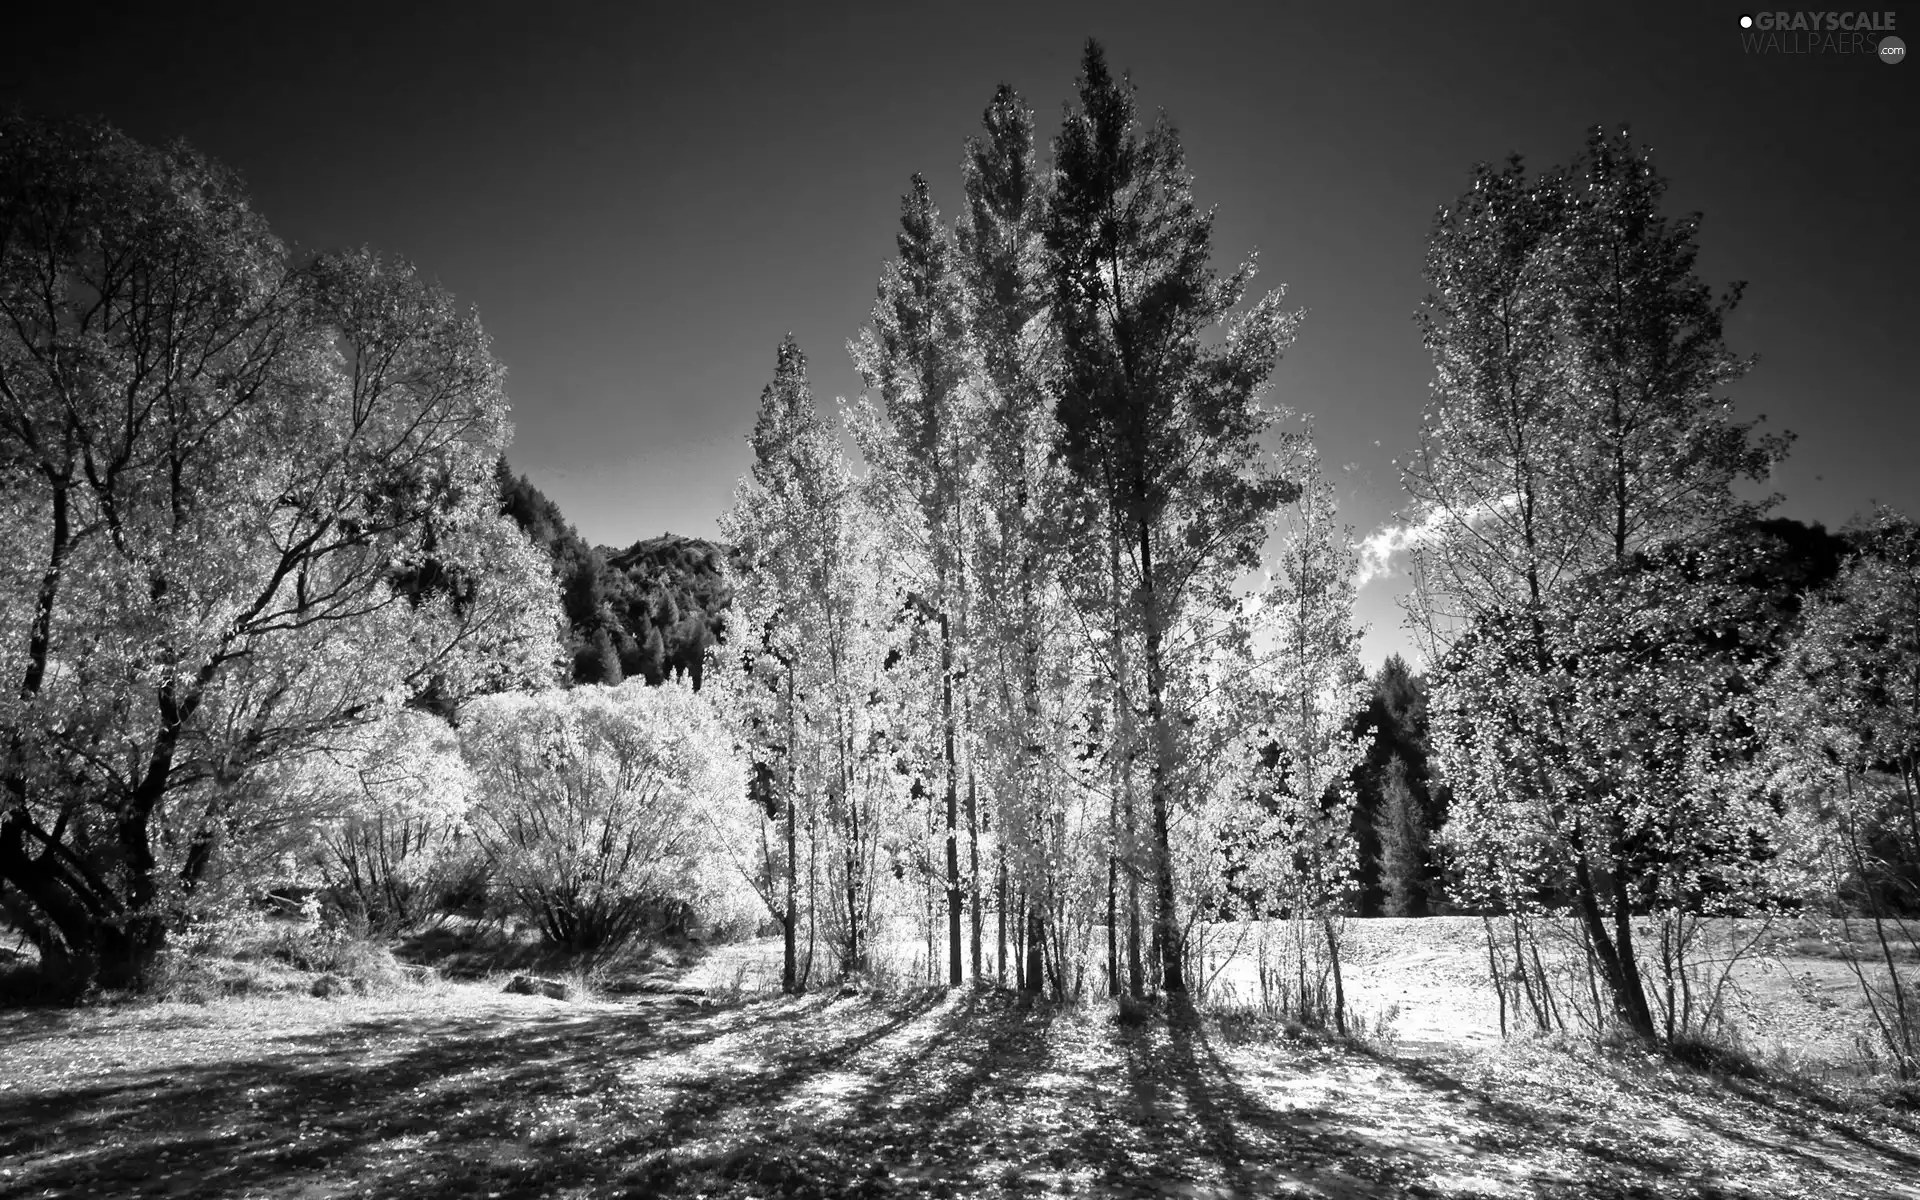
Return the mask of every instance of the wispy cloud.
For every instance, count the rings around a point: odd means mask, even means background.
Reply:
[[[1388,524],[1374,531],[1361,540],[1357,548],[1358,567],[1354,582],[1356,591],[1377,580],[1392,577],[1392,561],[1396,556],[1438,540],[1450,520],[1445,512],[1435,511],[1419,522],[1404,524]]]
[[[1436,508],[1417,522],[1385,525],[1362,539],[1357,548],[1358,566],[1353,586],[1357,590],[1378,579],[1390,578],[1394,574],[1392,566],[1394,558],[1437,542],[1462,519],[1462,515]],[[1515,497],[1508,497],[1477,505],[1464,514],[1466,525],[1476,525],[1486,517],[1513,504]]]

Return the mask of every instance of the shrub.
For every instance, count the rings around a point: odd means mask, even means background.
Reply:
[[[342,922],[336,919],[318,919],[310,905],[303,921],[285,923],[266,943],[267,956],[301,971],[336,977],[358,993],[395,988],[404,981],[404,972],[386,944],[373,935],[364,922]]]
[[[1747,1078],[1757,1078],[1761,1074],[1752,1056],[1729,1026],[1715,1033],[1695,1029],[1678,1032],[1667,1042],[1666,1051],[1672,1059],[1700,1071],[1721,1073]]]
[[[743,837],[729,822],[745,789],[745,770],[722,723],[705,700],[676,681],[652,689],[634,681],[617,687],[583,686],[570,691],[492,696],[470,703],[462,713],[461,744],[475,778],[476,798],[467,818],[499,885],[551,943],[576,952],[613,949],[641,930],[652,915],[685,906],[697,919],[736,924],[756,901],[733,864]]]
[[[314,830],[312,856],[329,902],[342,914],[385,934],[416,928],[434,911],[449,883],[465,865],[458,850],[471,783],[451,727],[431,714],[401,709],[343,745],[307,756],[300,765],[298,785],[322,798],[314,807],[329,814]]]

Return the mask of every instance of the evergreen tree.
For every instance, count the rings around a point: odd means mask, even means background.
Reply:
[[[1427,851],[1429,832],[1425,814],[1409,783],[1407,763],[1397,753],[1390,758],[1383,774],[1382,798],[1376,826],[1380,850],[1380,888],[1384,894],[1383,913],[1388,916],[1423,916],[1428,914],[1428,874]]]
[[[573,677],[575,682],[584,684],[617,685],[625,678],[619,658],[607,629],[603,627],[594,629],[590,639],[574,654]]]
[[[513,518],[532,542],[546,553],[560,585],[567,628],[564,647],[573,684],[616,684],[631,675],[656,686],[675,674],[685,676],[699,689],[707,649],[721,641],[731,596],[725,573],[723,548],[700,539],[669,535],[641,540],[622,552],[590,547],[563,515],[562,510],[523,475],[515,475],[503,456],[496,464],[495,476],[502,512]]]
[[[1372,677],[1368,703],[1357,718],[1356,731],[1367,747],[1366,757],[1355,770],[1356,801],[1353,830],[1360,853],[1357,901],[1360,915],[1380,915],[1385,911],[1384,868],[1378,830],[1386,810],[1386,774],[1389,762],[1397,756],[1403,763],[1405,782],[1420,809],[1426,829],[1438,829],[1444,822],[1444,791],[1430,778],[1427,687],[1423,677],[1415,674],[1399,654],[1390,655]]]

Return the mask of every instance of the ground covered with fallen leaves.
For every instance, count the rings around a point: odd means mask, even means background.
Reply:
[[[1065,1013],[1018,1007],[1007,993],[981,990],[885,997],[853,991],[715,1002],[686,995],[644,995],[572,1002],[499,994],[497,984],[457,983],[367,997],[254,999],[0,1014],[0,1195],[256,1197],[899,1196],[1757,1197],[1920,1198],[1920,1115],[1795,1083],[1695,1071],[1636,1051],[1573,1051],[1532,1044],[1381,1055],[1258,1023],[1165,1011],[1123,1026],[1109,1005]]]

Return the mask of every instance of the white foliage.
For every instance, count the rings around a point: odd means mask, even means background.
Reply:
[[[469,820],[503,882],[546,921],[557,907],[562,928],[570,917],[604,922],[614,941],[632,931],[645,906],[683,902],[709,923],[730,924],[749,917],[754,898],[727,864],[729,851],[744,836],[737,813],[746,788],[745,764],[711,704],[678,680],[651,688],[636,680],[616,687],[585,686],[566,691],[490,696],[472,701],[462,710],[460,740],[474,774],[476,799]]]

